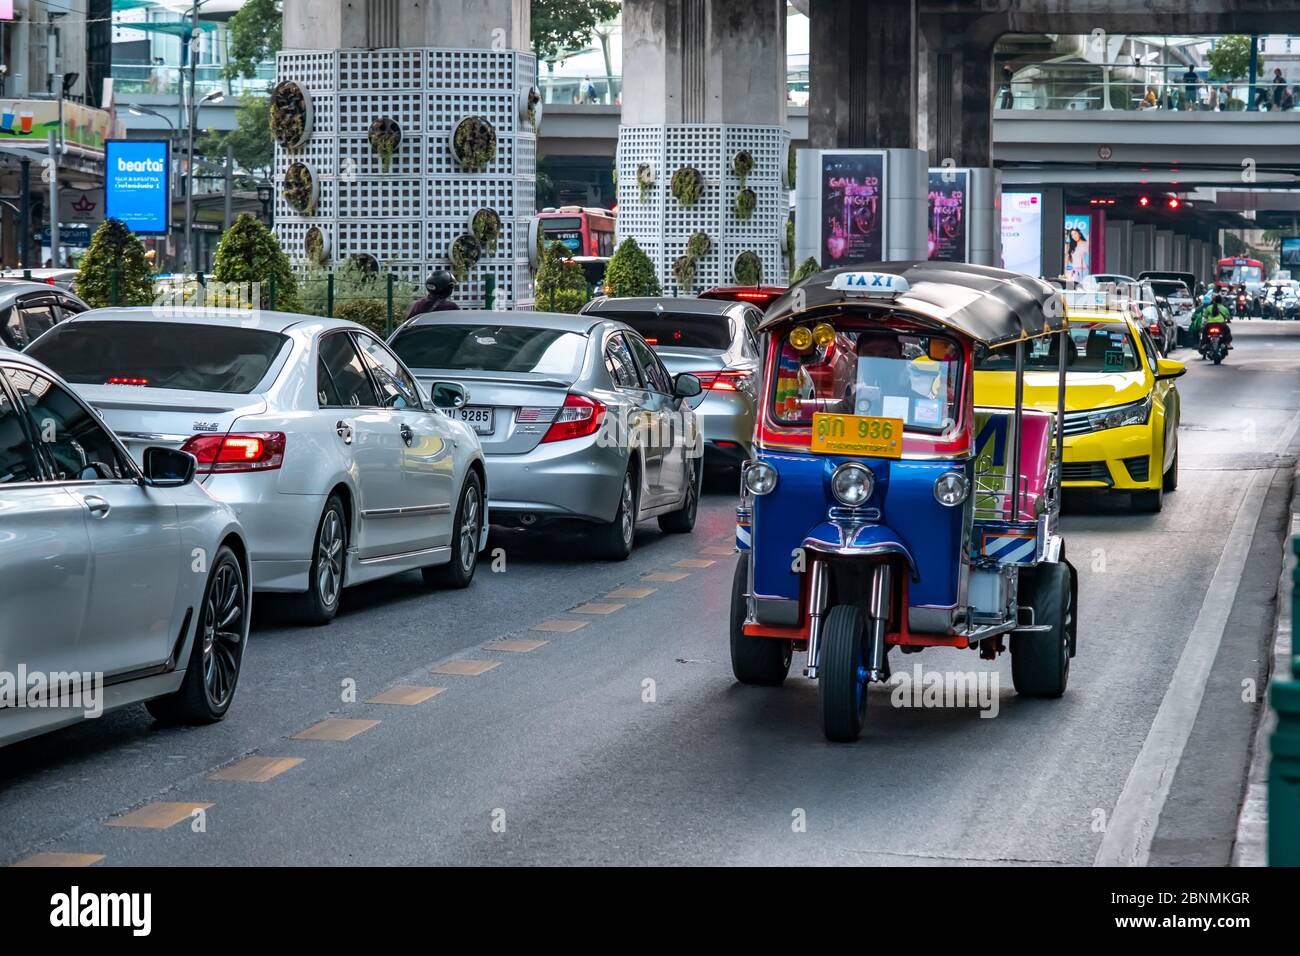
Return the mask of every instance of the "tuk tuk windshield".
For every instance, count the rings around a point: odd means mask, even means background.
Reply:
[[[1123,324],[1118,322],[1095,322],[1072,320],[1068,332],[1073,348],[1065,354],[1068,373],[1088,373],[1131,372],[1140,369],[1139,355],[1130,334]],[[1033,339],[1028,345],[1025,361],[1026,370],[1056,370],[1059,366],[1059,334]],[[1005,347],[989,351],[977,350],[975,360],[976,371],[1013,371],[1015,367],[1015,348]]]
[[[779,339],[775,382],[772,392],[772,413],[776,423],[787,426],[811,426],[814,413],[823,412],[902,419],[907,430],[940,434],[954,426],[959,413],[961,350],[954,340],[936,335],[836,328],[832,339],[821,322],[813,329],[795,325]],[[820,333],[815,340],[809,331]]]

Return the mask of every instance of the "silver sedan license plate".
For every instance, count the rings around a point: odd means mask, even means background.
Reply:
[[[456,410],[459,419],[471,425],[478,435],[489,435],[493,433],[493,408],[484,406],[467,406]]]

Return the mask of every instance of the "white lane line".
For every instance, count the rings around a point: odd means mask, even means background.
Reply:
[[[1116,804],[1094,862],[1095,866],[1145,866],[1149,863],[1150,850],[1167,797],[1204,695],[1206,682],[1218,652],[1235,599],[1265,498],[1276,470],[1252,471],[1213,577],[1157,714]],[[1275,446],[1285,452],[1300,428],[1300,412],[1295,414]]]

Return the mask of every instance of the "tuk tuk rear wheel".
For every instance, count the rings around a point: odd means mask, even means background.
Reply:
[[[748,572],[750,556],[747,552],[739,555],[733,580],[730,625],[730,651],[734,677],[741,683],[760,686],[780,686],[784,681],[790,668],[792,657],[792,641],[763,637],[747,637],[742,633],[747,609]]]
[[[1017,693],[1025,696],[1055,698],[1062,696],[1068,683],[1073,609],[1071,602],[1071,584],[1069,568],[1062,562],[1039,565],[1026,582],[1023,571],[1021,586],[1029,585],[1029,605],[1034,609],[1034,623],[1050,625],[1051,630],[1039,632],[1012,633],[1011,644],[1013,684]]]
[[[818,667],[819,694],[822,704],[823,730],[827,739],[834,742],[852,742],[858,739],[865,721],[867,705],[867,679],[865,641],[865,620],[861,609],[854,605],[836,605],[826,617]]]

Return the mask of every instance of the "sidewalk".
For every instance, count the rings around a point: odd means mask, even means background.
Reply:
[[[1276,716],[1268,704],[1268,690],[1266,686],[1257,689],[1257,699],[1263,711],[1252,746],[1252,757],[1246,792],[1239,818],[1232,858],[1232,866],[1267,866],[1268,823],[1267,809],[1269,742],[1276,725]],[[1291,666],[1292,575],[1297,561],[1291,546],[1291,538],[1300,532],[1300,467],[1297,467],[1290,508],[1291,518],[1289,530],[1283,542],[1283,566],[1279,582],[1277,612],[1272,660],[1269,669],[1270,681],[1278,674],[1289,675]]]

